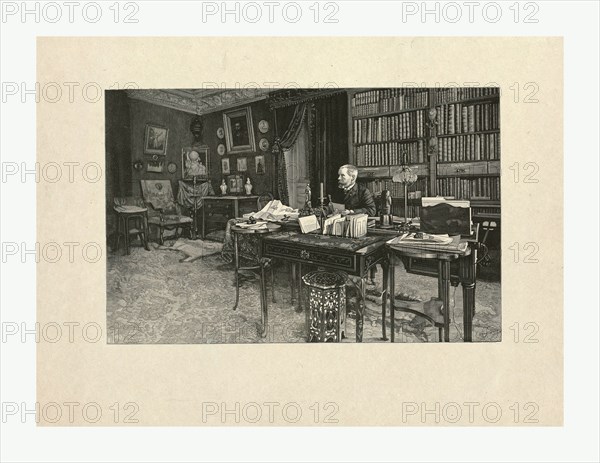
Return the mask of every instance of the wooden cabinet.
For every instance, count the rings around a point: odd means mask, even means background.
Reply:
[[[258,211],[258,207],[257,202],[258,196],[250,195],[248,196],[224,196],[206,197],[203,199],[202,218],[202,238],[204,239],[207,233],[216,230],[224,230],[229,219],[241,217],[245,214]]]

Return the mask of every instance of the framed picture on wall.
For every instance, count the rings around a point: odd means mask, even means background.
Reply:
[[[208,147],[184,147],[182,150],[182,179],[191,179],[195,178],[201,180],[207,180],[209,172],[209,162]]]
[[[153,124],[146,124],[144,142],[144,153],[151,155],[166,155],[168,136],[168,128]]]
[[[227,184],[230,193],[243,193],[244,191],[244,180],[242,175],[229,175],[227,178]]]
[[[227,147],[227,151],[230,153],[255,152],[256,148],[251,110],[249,106],[244,108],[224,112],[223,116],[225,131],[225,136]]]
[[[237,171],[240,172],[246,172],[247,170],[247,157],[237,158]]]
[[[163,161],[148,161],[147,164],[147,172],[160,173],[162,173],[164,165]]]
[[[230,163],[229,158],[222,158],[221,161],[222,173],[225,174],[230,174]]]
[[[258,155],[260,156],[255,156],[255,166],[256,174],[260,175],[265,174],[265,160],[264,155]]]

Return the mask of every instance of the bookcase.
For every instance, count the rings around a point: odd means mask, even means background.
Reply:
[[[499,89],[491,87],[481,88],[400,88],[350,89],[348,93],[350,162],[359,167],[359,181],[364,181],[376,197],[385,189],[390,190],[393,198],[393,214],[404,217],[404,185],[392,181],[392,176],[404,161],[417,175],[417,181],[408,187],[408,217],[420,216],[421,197],[438,195],[449,198],[470,199],[474,218],[500,218],[500,126]]]

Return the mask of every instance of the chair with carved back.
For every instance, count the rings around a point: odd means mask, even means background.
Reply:
[[[191,234],[192,218],[182,213],[181,206],[177,204],[174,197],[170,180],[140,180],[145,203],[149,205],[148,218],[149,225],[158,229],[158,239],[160,244],[164,245],[164,230],[175,230],[174,239],[178,238],[180,228],[183,232],[184,228]]]

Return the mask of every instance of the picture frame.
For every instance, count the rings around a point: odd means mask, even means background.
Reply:
[[[162,173],[163,171],[164,166],[164,162],[162,161],[148,161],[146,170],[147,172],[158,173]]]
[[[181,164],[182,168],[182,180],[192,180],[195,178],[198,180],[209,180],[210,165],[209,148],[206,146],[193,146],[182,148],[182,160]]]
[[[222,158],[221,161],[221,165],[222,173],[227,175],[231,173],[230,168],[230,162],[229,158]]]
[[[240,194],[244,192],[244,179],[243,175],[229,175],[227,178],[227,185],[230,193],[235,194],[241,193]]]
[[[249,106],[244,108],[231,110],[223,113],[223,119],[225,131],[225,139],[227,147],[227,152],[235,154],[235,153],[256,152],[256,146],[251,109]]]
[[[242,157],[237,159],[237,172],[245,172],[248,170],[247,167],[247,159],[246,157]]]
[[[257,155],[259,156],[255,156],[255,171],[257,175],[264,175],[265,173],[265,159],[264,155]]]
[[[164,156],[166,155],[168,140],[168,129],[162,126],[150,123],[145,125],[144,148],[144,153],[150,155],[157,155]]]

